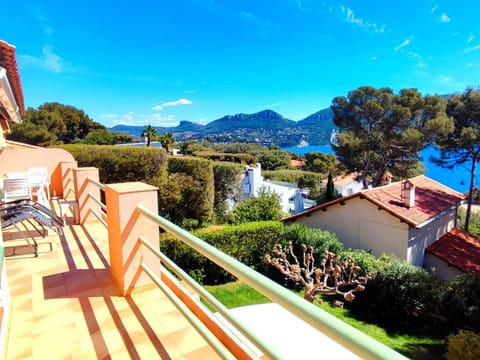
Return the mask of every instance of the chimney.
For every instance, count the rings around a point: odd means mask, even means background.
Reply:
[[[415,186],[408,180],[406,180],[402,182],[401,196],[403,205],[408,208],[411,208],[415,206]]]
[[[392,174],[388,172],[387,171],[384,175],[383,180],[383,185],[387,185],[391,183],[393,178]]]

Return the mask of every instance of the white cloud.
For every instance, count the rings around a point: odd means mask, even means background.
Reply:
[[[40,14],[37,18],[43,29],[43,31],[46,36],[50,36],[53,34],[53,30],[51,26],[49,24],[49,19],[41,15]]]
[[[446,13],[443,13],[440,17],[440,21],[443,23],[449,23],[451,20]]]
[[[374,22],[367,21],[360,17],[356,17],[352,9],[346,7],[342,5],[341,8],[342,13],[345,14],[345,19],[347,22],[355,24],[360,27],[368,29],[374,32],[383,33],[385,32],[386,26],[384,25],[380,25]]]
[[[377,56],[372,56],[371,59],[373,61],[377,60]]]
[[[57,73],[61,73],[65,72],[72,71],[72,66],[57,54],[53,51],[53,46],[47,44],[42,47],[42,57],[38,57],[30,55],[19,55],[18,58],[21,63],[25,65],[34,67],[41,68],[50,72]]]
[[[474,46],[463,51],[463,55],[464,54],[475,51],[480,50],[480,45],[475,45],[477,46]]]
[[[471,43],[475,38],[476,37],[472,34],[471,33],[467,39],[467,43]]]
[[[163,110],[164,107],[172,107],[174,106],[189,105],[193,103],[190,100],[183,98],[180,99],[175,101],[166,102],[158,105],[156,105],[151,109],[154,110],[158,110],[156,111]]]
[[[420,54],[416,53],[417,52],[410,51],[409,53],[408,51],[408,56],[412,58],[417,61],[418,61],[417,64],[418,67],[424,67],[425,65],[423,58]]]
[[[304,10],[302,2],[302,0],[293,0],[293,1],[296,5],[299,10]]]
[[[455,80],[452,76],[444,75],[438,75],[437,78],[437,80],[440,84],[445,85],[451,84],[455,82]]]
[[[53,47],[49,45],[45,45],[42,49],[42,51],[44,58],[45,64],[47,69],[52,72],[57,73],[63,72],[65,69],[64,60],[63,62],[62,58],[53,51]]]
[[[189,105],[193,103],[189,100],[184,98],[182,98],[176,101],[167,102],[163,104],[164,107],[173,106],[185,105]]]
[[[399,51],[406,47],[407,46],[411,43],[411,39],[409,38],[406,39],[399,45],[394,48],[395,51]]]
[[[438,5],[434,5],[431,10],[432,15],[434,13],[435,13],[438,8]]]

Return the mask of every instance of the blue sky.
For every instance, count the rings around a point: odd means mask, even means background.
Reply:
[[[330,105],[334,96],[343,96],[360,86],[390,87],[396,92],[404,88],[416,88],[423,94],[443,94],[463,91],[468,87],[478,87],[480,83],[480,1],[423,0],[415,1],[242,0],[96,1],[27,1],[8,2],[8,13],[0,23],[0,38],[16,46],[26,105],[35,108],[46,102],[58,102],[84,110],[92,119],[110,127],[116,124],[174,126],[182,119],[204,124],[228,114],[249,113],[271,109],[292,120],[299,120]]]

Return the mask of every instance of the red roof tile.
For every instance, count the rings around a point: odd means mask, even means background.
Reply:
[[[293,159],[291,161],[291,166],[295,167],[300,168],[304,165],[304,161],[303,160],[299,160]]]
[[[427,248],[426,251],[434,255],[454,267],[466,273],[473,275],[475,278],[480,279],[480,239],[475,237],[460,229],[454,228]]]
[[[403,205],[402,200],[401,190],[403,182],[397,182],[387,185],[362,191],[362,195],[369,200],[395,216],[412,225],[417,226],[443,212],[458,205],[466,197],[461,193],[456,191],[438,182],[423,175],[408,179],[415,187],[415,205],[410,208]]]
[[[454,190],[423,175],[408,179],[415,187],[415,206],[409,208],[403,205],[401,192],[402,182],[397,182],[371,189],[364,190],[360,192],[328,202],[282,220],[287,221],[295,219],[339,203],[358,197],[366,199],[380,208],[390,213],[394,216],[413,226],[418,226],[443,212],[448,210],[456,206],[465,199],[464,195]]]
[[[4,41],[0,39],[0,66],[6,69],[7,75],[11,88],[20,111],[20,115],[23,116],[25,115],[25,109],[23,91],[17,64],[15,50],[15,46],[11,45]]]
[[[351,173],[340,176],[338,176],[333,179],[335,185],[338,186],[344,186],[358,180],[359,176],[360,175],[356,172]]]

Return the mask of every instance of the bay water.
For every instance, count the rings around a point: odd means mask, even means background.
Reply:
[[[422,161],[425,163],[426,176],[439,182],[451,188],[461,192],[466,192],[469,190],[470,176],[470,169],[464,165],[458,166],[452,170],[442,168],[431,161],[431,156],[439,157],[439,152],[433,146],[429,146],[421,152]],[[333,150],[330,145],[322,145],[320,146],[290,147],[281,149],[301,155],[303,155],[308,152],[320,152],[328,154],[334,154]],[[477,175],[476,179],[475,186],[479,187],[479,178]]]

